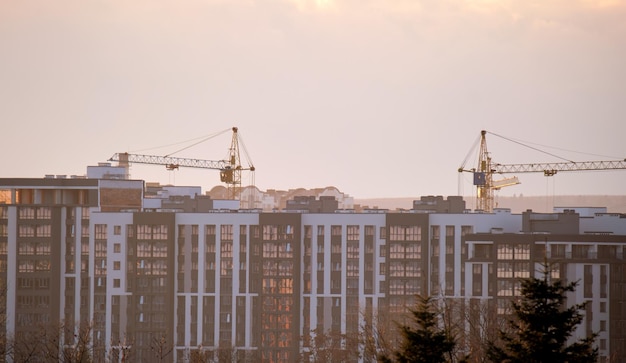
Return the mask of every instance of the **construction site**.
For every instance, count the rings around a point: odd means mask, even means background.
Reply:
[[[373,362],[400,338],[395,322],[406,319],[416,295],[432,296],[444,303],[455,323],[462,353],[483,357],[492,331],[508,316],[510,303],[520,296],[520,279],[536,275],[543,264],[550,263],[552,277],[579,282],[579,289],[568,296],[567,304],[586,304],[586,314],[574,338],[594,337],[601,362],[626,361],[626,311],[620,307],[626,306],[626,216],[586,200],[584,205],[560,205],[544,211],[510,209],[497,199],[497,191],[524,181],[516,176],[502,178],[501,174],[542,173],[548,177],[572,171],[625,169],[624,161],[501,164],[493,161],[487,147],[485,130],[476,141],[479,161],[475,167],[459,166],[458,173],[471,173],[476,193],[474,197],[423,195],[395,208],[387,208],[380,199],[368,205],[334,188],[259,191],[253,183],[243,185],[244,175],[256,172],[235,126],[231,139],[227,157],[217,160],[195,159],[123,152],[115,154],[105,163],[87,167],[86,177],[51,175],[41,178],[0,178],[0,278],[7,288],[4,304],[5,353],[14,361],[47,361],[50,354],[76,356],[80,351],[96,362],[270,362],[319,361],[322,354],[330,354],[330,361]],[[170,171],[189,167],[217,171],[222,185],[206,193],[198,186],[163,185],[128,177],[133,164],[155,165]]]

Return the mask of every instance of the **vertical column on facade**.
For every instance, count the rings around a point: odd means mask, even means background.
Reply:
[[[202,301],[202,314],[199,314],[202,320],[202,332],[201,339],[203,346],[215,347],[215,296],[216,274],[216,267],[215,263],[216,257],[216,246],[215,225],[204,225],[202,229],[204,238],[202,259],[201,260],[204,266],[201,270],[203,284],[200,285],[204,294]],[[214,318],[205,320],[204,316],[210,316],[212,313]]]
[[[316,286],[314,275],[316,275],[314,267],[316,267],[313,249],[313,226],[309,225],[304,225],[304,232],[302,237],[303,249],[301,255],[300,261],[303,267],[302,274],[302,293],[301,297],[302,315],[302,320],[300,324],[300,333],[302,337],[302,347],[307,348],[310,344],[312,321],[313,317],[311,313],[312,297],[315,293],[314,289]]]
[[[7,264],[6,293],[6,331],[8,337],[15,333],[16,297],[17,275],[17,207],[12,205],[8,206],[7,245]],[[11,189],[13,202],[15,199],[15,189]]]
[[[197,322],[196,337],[197,345],[201,345],[204,340],[203,330],[204,328],[204,302],[207,295],[205,289],[205,280],[207,268],[206,263],[206,233],[205,226],[198,225],[198,258],[197,295]]]
[[[341,284],[341,310],[340,333],[345,335],[346,331],[346,319],[342,318],[346,316],[346,303],[348,299],[347,296],[347,232],[348,234],[347,228],[343,228],[341,225],[342,230],[341,237],[341,268],[340,272],[341,276],[340,280]]]
[[[359,235],[359,268],[358,279],[359,283],[358,304],[360,310],[366,306],[365,299],[366,294],[365,287],[365,276],[371,273],[366,270],[365,266],[366,240],[366,233],[365,226],[361,224],[358,227],[360,232]],[[357,319],[357,331],[360,331],[364,323],[365,314],[359,313]]]
[[[232,226],[232,233],[233,237],[231,251],[232,257],[232,266],[231,264],[232,272],[231,277],[232,281],[231,286],[231,309],[230,313],[231,319],[230,323],[231,331],[231,335],[230,339],[232,348],[238,346],[236,337],[237,327],[237,299],[240,294],[240,269],[239,265],[240,259],[240,240],[241,234],[240,225],[237,224]]]
[[[221,225],[215,225],[215,284],[214,307],[214,346],[219,349],[220,335],[220,327],[221,305],[220,301],[221,291]]]
[[[454,283],[453,296],[457,297],[461,296],[461,265],[462,261],[461,257],[462,249],[461,232],[461,228],[459,225],[455,225],[454,236],[454,263],[453,267],[454,275]]]

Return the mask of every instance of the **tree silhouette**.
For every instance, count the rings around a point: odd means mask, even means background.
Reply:
[[[166,334],[162,334],[161,336],[154,336],[150,343],[150,348],[154,355],[155,359],[159,362],[162,362],[167,359],[165,358],[172,353],[174,347],[170,344],[167,340]]]
[[[431,297],[417,296],[417,302],[416,307],[410,310],[413,321],[412,325],[402,325],[399,327],[402,338],[399,348],[394,351],[393,357],[381,356],[380,360],[384,362],[390,362],[395,361],[399,363],[438,363],[448,362],[453,360],[453,353],[456,343],[454,339],[449,332],[445,329],[440,328],[439,321],[440,313],[436,307],[434,301]]]
[[[307,349],[301,353],[301,361],[313,361],[318,363],[355,361],[359,359],[360,355],[358,347],[359,343],[359,335],[344,334],[331,330],[314,329],[310,331],[311,335],[310,340],[306,343]]]
[[[92,331],[92,324],[73,324],[59,323],[57,324],[49,324],[37,326],[33,329],[22,332],[8,341],[8,352],[7,356],[14,362],[47,362],[88,363],[93,362]]]
[[[523,363],[561,362],[566,363],[589,363],[597,361],[598,353],[594,345],[596,334],[568,345],[568,340],[572,335],[576,328],[582,321],[585,304],[577,304],[565,309],[566,292],[574,292],[577,282],[565,284],[560,280],[549,281],[549,269],[546,264],[542,278],[528,278],[521,281],[521,300],[512,302],[513,317],[508,323],[510,329],[507,331],[501,330],[499,335],[504,346],[499,346],[494,342],[490,342],[487,352],[490,360],[494,362]]]

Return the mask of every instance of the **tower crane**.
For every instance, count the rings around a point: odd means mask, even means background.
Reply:
[[[157,165],[164,165],[167,170],[175,170],[184,167],[220,170],[220,181],[227,184],[228,195],[228,199],[239,200],[241,195],[242,171],[250,171],[251,175],[251,183],[254,187],[254,174],[255,168],[252,164],[243,143],[239,136],[237,127],[232,127],[232,135],[231,144],[229,149],[228,156],[225,160],[210,160],[183,158],[168,156],[163,156],[136,154],[132,154],[127,152],[114,154],[108,161],[117,161],[119,166],[128,167],[130,163],[148,164]],[[250,165],[246,167],[241,165],[240,150],[240,141],[247,159]]]
[[[499,180],[493,180],[493,174],[529,173],[542,172],[547,177],[556,175],[558,172],[579,171],[617,170],[626,169],[626,159],[621,160],[603,161],[588,161],[578,162],[572,161],[564,162],[542,163],[529,163],[507,164],[493,163],[487,148],[486,137],[487,131],[482,130],[480,137],[480,147],[477,168],[465,169],[465,161],[458,169],[458,173],[467,172],[473,173],[473,184],[477,187],[476,204],[476,209],[482,210],[488,212],[492,212],[494,205],[494,191],[504,187],[520,184],[519,180],[516,176]]]

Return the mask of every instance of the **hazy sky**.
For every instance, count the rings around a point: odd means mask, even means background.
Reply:
[[[538,147],[571,160],[604,160],[626,157],[626,1],[612,0],[501,0],[274,0],[262,1],[190,0],[0,1],[0,86],[1,158],[0,177],[41,177],[45,174],[85,175],[87,165],[95,165],[122,151],[164,155],[185,145],[153,149],[211,134],[237,126],[256,169],[256,185],[263,190],[333,186],[357,198],[458,194],[457,171],[482,129]],[[500,195],[591,194],[626,194],[626,171],[563,173],[549,179],[537,174],[520,174],[521,185],[501,190]],[[217,171],[182,169],[173,173],[156,166],[133,166],[133,178],[183,185],[201,185],[205,191],[220,182]],[[493,161],[503,163],[561,161],[488,134]],[[176,155],[213,160],[225,158],[231,137],[228,133]],[[466,196],[474,194],[470,174],[463,174],[462,191]],[[475,165],[478,149],[469,158],[467,168]]]

